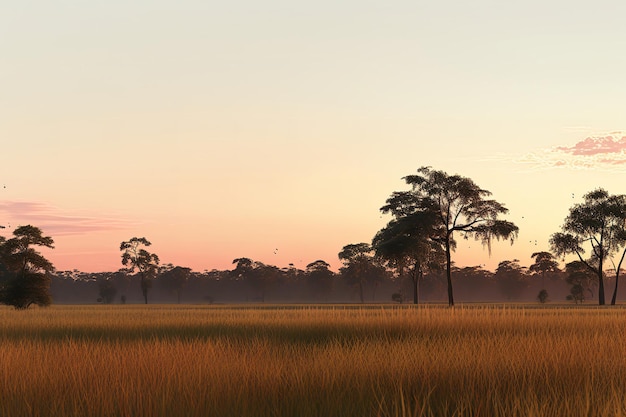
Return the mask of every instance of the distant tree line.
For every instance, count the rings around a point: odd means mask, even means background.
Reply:
[[[517,225],[499,218],[508,212],[504,205],[489,198],[492,193],[479,187],[469,178],[421,167],[416,174],[404,177],[410,190],[393,192],[380,210],[392,216],[388,224],[375,234],[372,241],[346,244],[337,255],[342,264],[338,272],[333,271],[325,260],[315,260],[302,269],[291,265],[281,268],[244,257],[233,259],[233,269],[196,272],[186,267],[160,263],[159,257],[146,249],[152,244],[144,237],[134,237],[120,244],[122,269],[114,272],[84,273],[76,270],[55,272],[53,265],[36,250],[37,246],[53,248],[53,240],[31,225],[18,227],[9,240],[0,236],[0,302],[21,309],[33,304],[47,306],[53,297],[57,302],[72,303],[99,302],[107,304],[118,302],[259,302],[447,302],[452,307],[459,296],[462,301],[537,301],[541,303],[566,300],[578,303],[597,298],[599,305],[605,304],[605,287],[613,288],[611,305],[621,296],[619,282],[626,253],[626,195],[611,195],[601,187],[586,194],[583,202],[572,206],[559,232],[550,237],[550,251],[532,253],[530,267],[521,267],[518,259],[501,261],[493,273],[477,266],[457,268],[452,257],[458,238],[478,240],[489,250],[494,239],[506,239],[513,243],[518,233]],[[577,258],[560,269],[558,260],[572,254]]]
[[[372,257],[343,267],[337,272],[331,271],[328,263],[322,260],[312,262],[302,269],[291,266],[282,268],[245,258],[236,259],[232,269],[196,271],[170,264],[160,266],[150,285],[150,301],[156,303],[239,303],[243,302],[266,303],[357,303],[386,302],[412,303],[414,286],[411,272],[400,275],[386,269]],[[598,279],[579,261],[569,262],[562,270],[550,252],[533,253],[534,263],[527,267],[521,266],[518,259],[501,261],[494,272],[478,266],[452,267],[458,299],[463,302],[565,302],[580,303],[598,299]],[[122,270],[114,272],[86,273],[75,270],[54,272],[51,276],[51,294],[56,303],[145,303],[138,274]],[[447,279],[444,271],[428,271],[421,276],[420,302],[447,302]],[[615,271],[605,271],[605,282],[615,283]],[[618,292],[620,299],[626,298],[626,290]],[[540,298],[542,290],[546,295]]]

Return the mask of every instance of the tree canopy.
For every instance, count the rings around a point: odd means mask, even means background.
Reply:
[[[32,246],[54,248],[54,242],[52,238],[44,235],[40,228],[30,225],[17,227],[13,232],[13,238],[6,240],[3,237],[0,241],[0,262],[4,265],[2,283],[0,287],[0,302],[13,306],[17,309],[25,309],[32,305],[48,306],[51,302],[49,273],[54,271],[54,265]]]
[[[130,273],[137,271],[140,277],[140,284],[145,303],[148,304],[148,293],[152,283],[152,280],[158,272],[159,258],[156,254],[149,252],[143,248],[152,245],[145,237],[140,238],[134,237],[127,241],[122,242],[120,246],[120,251],[122,251],[122,265],[126,266],[126,271]]]
[[[562,231],[553,234],[550,239],[552,251],[559,256],[564,256],[568,254],[575,254],[581,263],[596,275],[598,283],[598,295],[599,305],[605,305],[604,266],[607,259],[613,260],[613,256],[621,250],[621,257],[616,268],[616,281],[612,304],[614,304],[616,298],[620,267],[626,253],[626,195],[610,195],[605,189],[599,188],[584,195],[584,202],[571,207],[562,227]],[[584,257],[585,245],[590,251],[590,257]]]
[[[465,238],[474,237],[490,250],[493,239],[510,239],[512,244],[517,235],[518,227],[511,222],[499,219],[499,216],[509,212],[503,204],[488,198],[492,193],[480,188],[469,178],[458,175],[450,175],[443,171],[434,170],[429,167],[423,166],[418,169],[416,174],[404,177],[405,182],[412,187],[411,191],[394,193],[387,201],[387,205],[382,208],[382,212],[390,212],[397,218],[404,218],[420,211],[432,211],[437,220],[431,239],[443,245],[446,257],[446,273],[448,288],[448,301],[450,306],[454,306],[454,299],[451,275],[451,253],[455,247],[454,233],[458,233]]]

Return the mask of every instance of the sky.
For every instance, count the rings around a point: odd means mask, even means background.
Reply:
[[[378,211],[392,192],[408,190],[402,178],[425,166],[471,178],[511,211],[505,218],[520,226],[518,241],[494,244],[490,255],[477,241],[461,241],[453,259],[459,267],[481,265],[492,270],[503,260],[519,259],[522,265],[530,265],[532,252],[549,250],[549,236],[559,230],[568,211],[587,192],[601,186],[613,194],[626,193],[626,117],[624,111],[626,60],[626,2],[533,0],[521,2],[444,0],[440,1],[248,1],[144,0],[130,1],[26,0],[0,3],[0,223],[7,238],[18,225],[36,225],[55,240],[55,249],[44,252],[59,270],[112,271],[121,267],[119,245],[132,237],[146,237],[163,262],[201,270],[230,269],[234,258],[246,257],[283,268],[292,262],[299,269],[320,258],[339,268],[337,254],[345,244],[367,242],[391,219]]]

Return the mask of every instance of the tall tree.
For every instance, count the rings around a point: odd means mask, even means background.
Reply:
[[[0,241],[0,260],[3,265],[4,275],[3,283],[0,287],[0,302],[13,306],[17,309],[25,309],[32,305],[46,306],[51,304],[50,285],[50,273],[54,271],[54,265],[32,246],[54,248],[54,242],[52,238],[44,235],[40,229],[34,226],[28,225],[16,228],[13,233],[14,237],[5,241],[4,237]]]
[[[143,248],[152,245],[145,237],[140,238],[134,237],[127,241],[122,242],[120,246],[120,251],[122,251],[122,265],[126,266],[126,271],[130,273],[138,272],[140,279],[140,283],[142,294],[144,298],[145,304],[148,304],[148,292],[152,285],[152,280],[157,274],[159,262],[159,257],[155,254],[149,252]]]
[[[493,239],[510,239],[512,244],[517,235],[519,228],[511,222],[499,219],[499,216],[508,212],[504,205],[494,200],[487,199],[492,193],[477,186],[471,179],[457,175],[450,175],[443,171],[434,170],[424,166],[417,170],[417,174],[403,177],[407,184],[411,185],[412,189],[409,194],[395,193],[391,198],[413,199],[416,203],[416,208],[434,210],[438,223],[437,234],[432,237],[443,245],[446,258],[446,274],[448,290],[448,301],[450,306],[454,306],[454,299],[451,272],[452,265],[451,254],[455,247],[454,234],[458,233],[467,238],[472,237],[479,241],[491,251],[491,243]],[[411,205],[405,205],[410,211]],[[398,213],[409,215],[411,211],[407,213]]]
[[[575,254],[581,263],[596,275],[598,283],[598,299],[599,305],[605,305],[604,266],[606,261],[621,251],[621,258],[615,270],[619,271],[626,252],[626,195],[610,195],[605,189],[599,188],[584,195],[584,202],[571,207],[562,227],[562,232],[553,233],[550,240],[552,251],[559,256],[564,256],[568,254]],[[615,288],[611,304],[615,303],[619,278],[619,273],[617,273]],[[585,251],[584,244],[591,248],[590,257],[585,259],[583,255]]]
[[[414,211],[404,215],[403,206],[410,202],[410,197],[405,200],[399,198],[391,198],[383,209],[391,212],[400,214],[377,233],[373,239],[372,244],[377,257],[385,260],[390,268],[394,269],[399,276],[403,276],[406,269],[412,283],[413,295],[413,304],[419,304],[419,285],[425,274],[429,271],[439,270],[445,259],[445,255],[440,240],[431,238],[441,235],[435,230],[437,223],[437,217],[433,210],[420,210],[413,206]]]

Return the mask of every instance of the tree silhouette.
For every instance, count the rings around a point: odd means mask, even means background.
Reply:
[[[326,301],[333,288],[333,281],[335,274],[330,269],[330,264],[322,260],[317,260],[306,265],[305,276],[306,282],[310,293],[314,296],[312,297]]]
[[[117,293],[117,288],[114,281],[111,277],[104,277],[103,279],[99,279],[98,281],[99,295],[99,299],[105,304],[109,304],[113,303],[114,298]]]
[[[372,245],[377,256],[387,261],[388,266],[396,270],[399,276],[404,275],[404,271],[408,268],[413,290],[413,304],[419,304],[419,284],[427,271],[439,270],[444,263],[445,255],[440,240],[435,238],[442,235],[436,230],[438,224],[435,210],[421,210],[413,205],[411,210],[407,210],[406,204],[411,204],[410,194],[403,199],[397,194],[390,198],[381,210],[398,213],[397,218],[393,219],[373,237]]]
[[[607,259],[611,259],[621,248],[621,258],[615,271],[619,271],[626,252],[626,195],[610,195],[605,189],[599,188],[584,195],[584,202],[571,207],[560,232],[554,233],[551,237],[550,242],[553,252],[559,256],[570,254],[577,254],[578,260],[597,276],[599,305],[605,305],[604,270],[604,264]],[[615,303],[620,272],[616,272],[616,280],[614,293],[611,304]],[[585,251],[583,244],[591,247],[591,254],[588,259],[582,258]]]
[[[122,251],[122,265],[126,266],[126,271],[130,273],[137,271],[140,277],[140,284],[145,303],[148,304],[148,292],[152,285],[152,280],[156,275],[159,262],[158,256],[145,250],[143,246],[147,247],[152,244],[144,237],[140,238],[134,237],[127,241],[122,242],[120,246],[120,251]]]
[[[566,299],[575,301],[576,304],[581,303],[585,301],[585,293],[589,293],[592,298],[593,296],[593,290],[598,284],[598,278],[595,271],[589,269],[585,263],[580,261],[573,261],[565,265],[565,270],[567,274],[566,281],[570,286],[570,294]]]
[[[532,253],[531,258],[535,260],[533,264],[529,266],[528,271],[534,276],[541,276],[541,287],[540,294],[544,292],[546,293],[540,298],[543,299],[542,304],[547,298],[548,294],[545,285],[545,277],[551,275],[553,276],[560,272],[559,265],[552,254],[549,252],[541,251],[539,252]]]
[[[349,285],[358,287],[361,304],[365,302],[364,290],[367,285],[372,285],[375,289],[388,273],[383,266],[378,263],[374,256],[374,251],[371,245],[366,243],[360,243],[356,244],[349,244],[343,247],[342,251],[338,255],[339,259],[343,262],[344,266],[340,270],[341,275]]]
[[[506,296],[508,300],[515,300],[519,298],[520,294],[527,286],[525,267],[519,266],[519,260],[516,259],[512,260],[507,260],[500,262],[495,272],[494,277],[499,285],[501,292]]]
[[[438,226],[434,229],[436,233],[432,238],[443,245],[446,257],[446,274],[448,290],[448,301],[450,306],[454,305],[453,289],[451,275],[452,262],[451,253],[455,248],[454,234],[457,232],[466,238],[472,237],[479,241],[491,251],[491,243],[493,239],[510,239],[512,244],[517,235],[519,228],[511,222],[497,219],[500,215],[505,214],[509,211],[500,203],[486,198],[492,193],[477,186],[471,179],[457,175],[450,175],[442,171],[433,170],[429,167],[422,167],[417,170],[418,174],[404,177],[405,182],[412,186],[412,190],[404,193],[396,193],[391,197],[416,202],[412,204],[399,205],[402,209],[396,214],[393,209],[389,209],[394,215],[403,217],[414,213],[414,209],[427,210],[434,210],[437,217]]]
[[[48,306],[51,302],[49,273],[54,272],[54,265],[32,247],[34,246],[53,248],[54,240],[50,237],[44,236],[41,230],[34,226],[28,225],[16,228],[13,233],[14,237],[8,240],[0,239],[0,260],[4,267],[3,283],[0,287],[0,302],[13,306],[17,309],[26,309],[31,305]]]
[[[191,274],[191,269],[186,267],[174,266],[169,264],[159,273],[158,280],[163,286],[167,290],[175,293],[177,297],[177,303],[180,304],[182,290],[186,286]]]
[[[246,285],[253,293],[253,297],[263,302],[265,302],[268,291],[279,279],[281,272],[276,266],[269,265],[243,257],[245,258],[240,258],[234,259],[232,263],[236,264],[236,268],[230,272],[231,277],[243,281]]]

